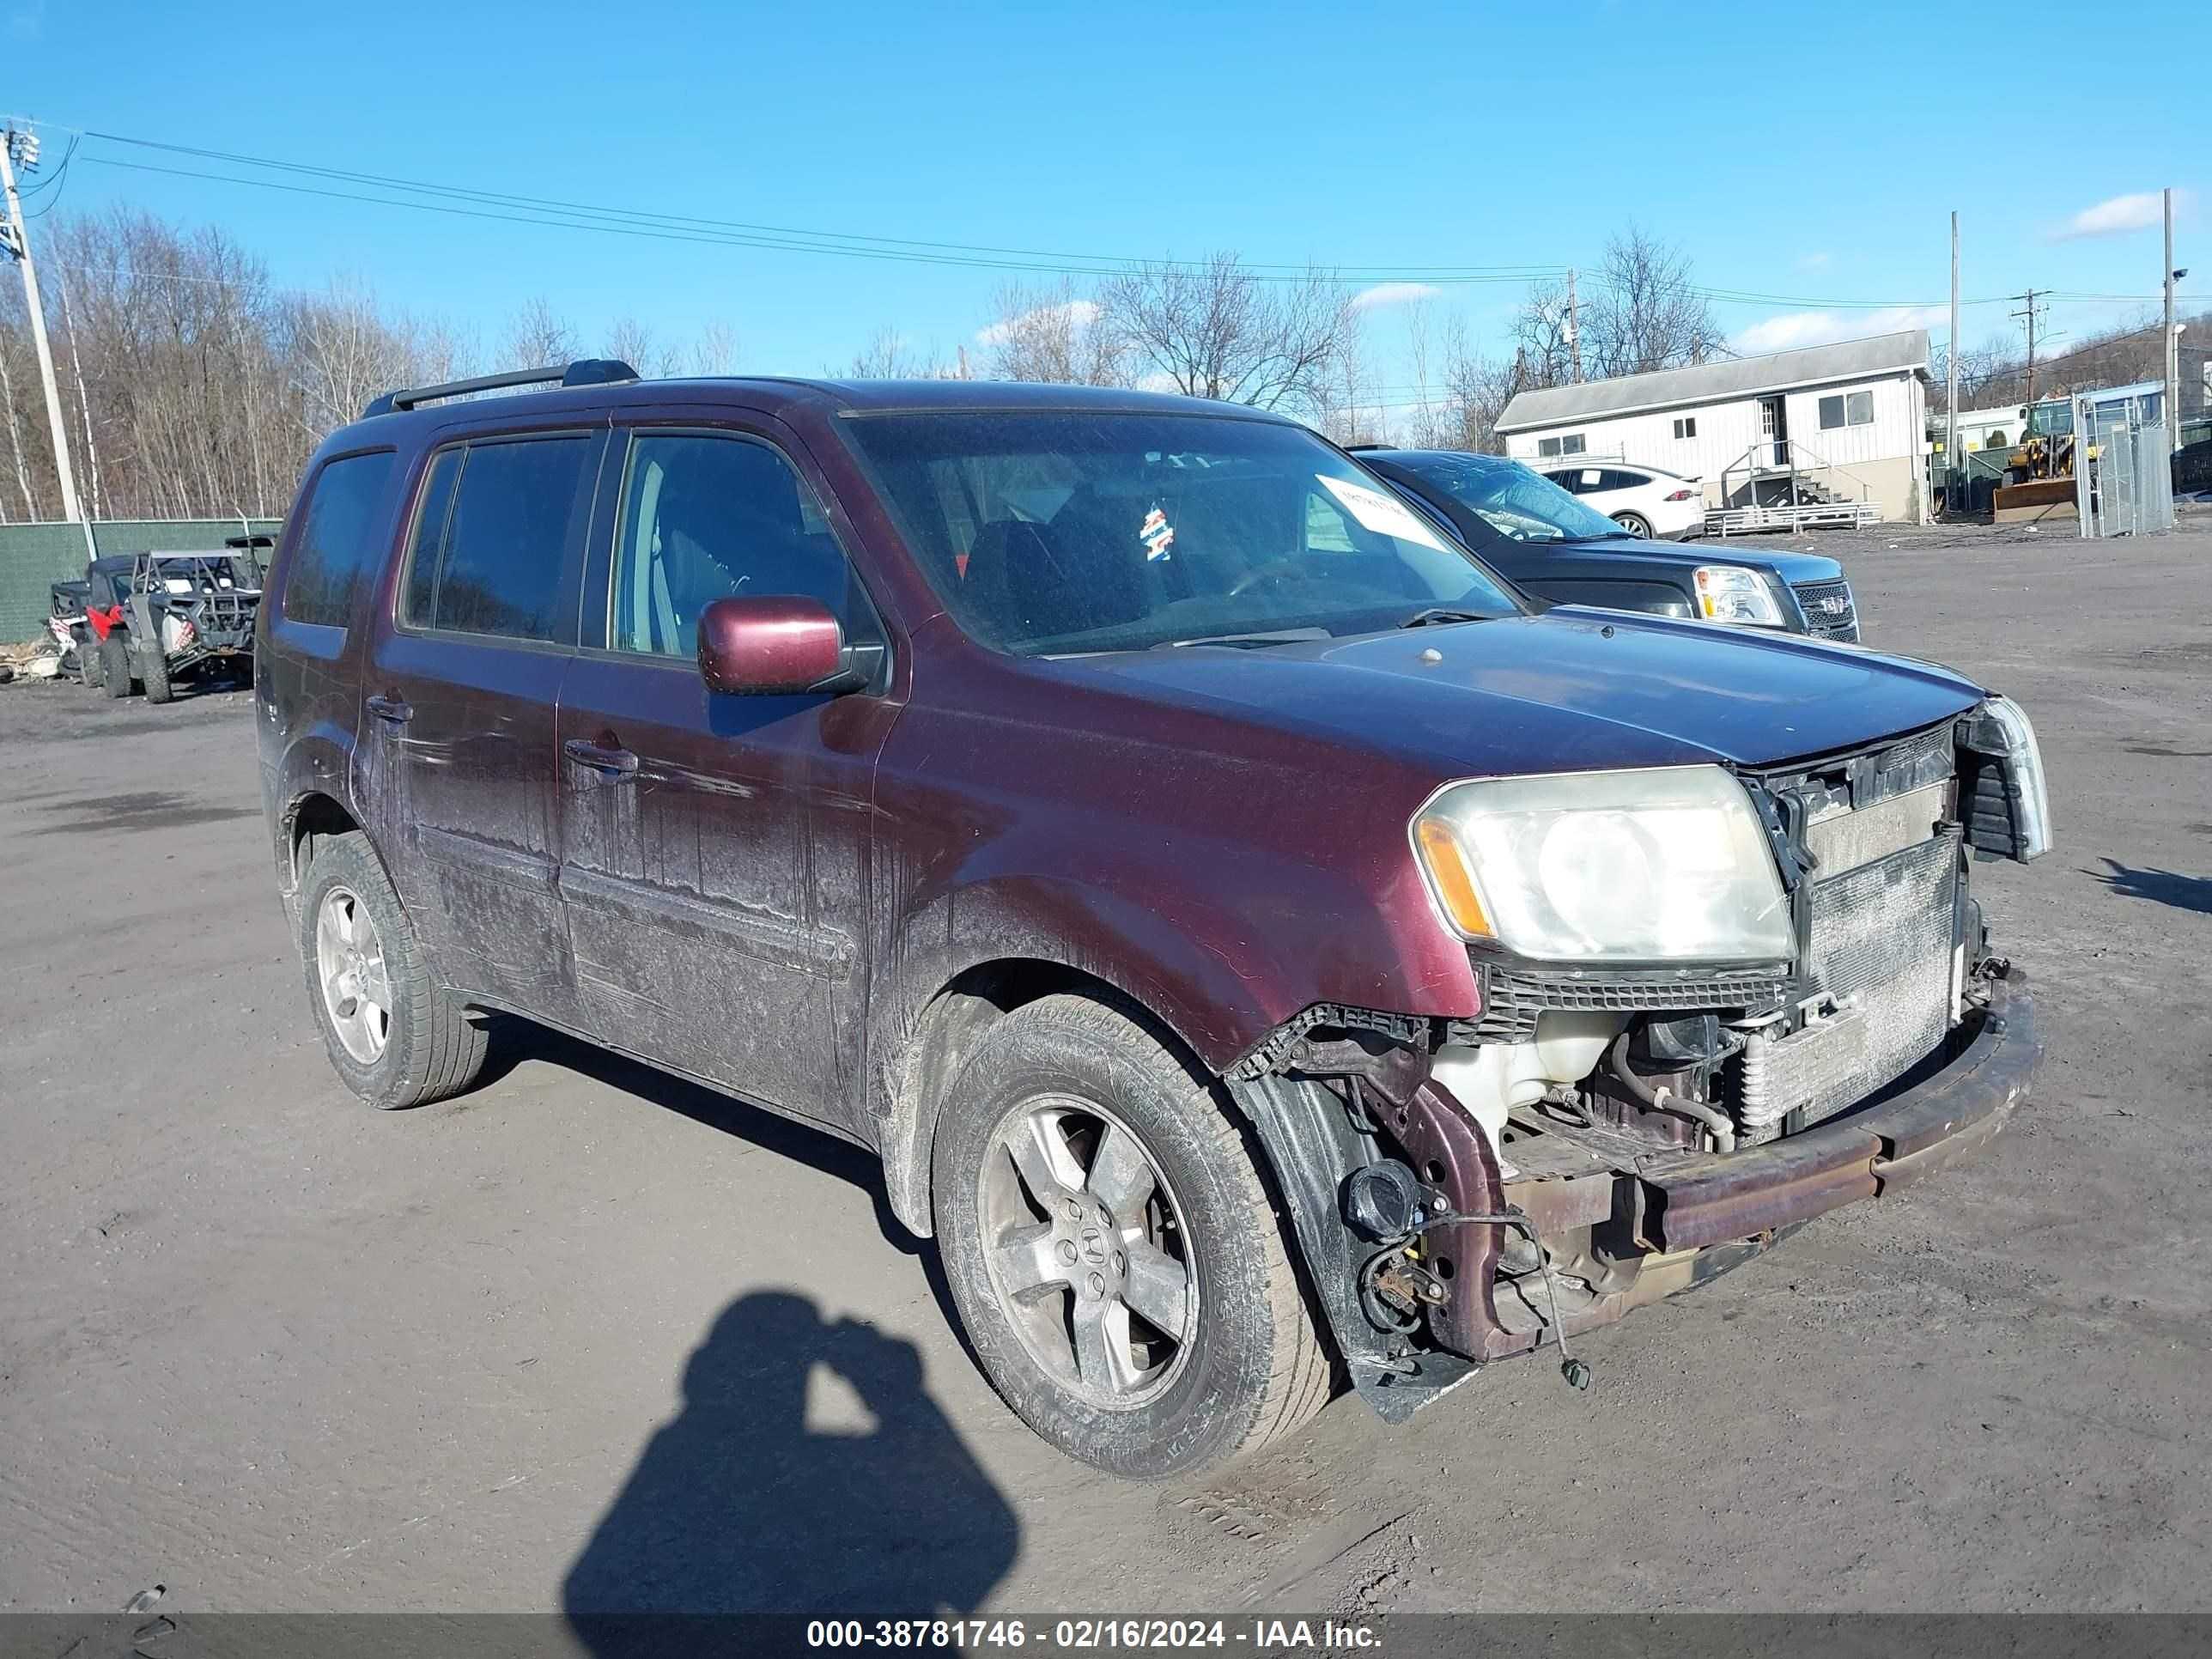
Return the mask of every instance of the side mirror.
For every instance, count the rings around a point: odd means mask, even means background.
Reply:
[[[817,599],[799,596],[731,596],[712,601],[701,614],[697,631],[698,659],[702,679],[710,690],[725,694],[762,696],[847,692],[867,684],[880,647],[847,647],[837,617]]]

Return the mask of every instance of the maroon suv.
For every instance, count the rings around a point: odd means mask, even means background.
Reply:
[[[277,552],[260,618],[258,732],[276,863],[333,1065],[356,1094],[388,1109],[453,1095],[480,1069],[485,1009],[522,1014],[879,1150],[893,1210],[936,1237],[975,1352],[1016,1412],[1073,1455],[1134,1477],[1189,1469],[1293,1430],[1343,1376],[1397,1419],[1488,1361],[1565,1338],[1743,1261],[1808,1217],[1905,1182],[1990,1134],[2024,1094],[2038,1050],[2021,977],[1987,948],[1970,862],[2043,851],[2050,813],[2034,735],[2018,708],[1940,668],[1799,638],[1528,601],[1348,455],[1291,422],[1214,403],[1059,387],[743,380],[641,382],[616,363],[391,393],[315,455]]]

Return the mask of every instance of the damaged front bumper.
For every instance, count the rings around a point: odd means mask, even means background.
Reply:
[[[1641,1204],[1640,1235],[1653,1249],[1671,1252],[1756,1237],[1910,1183],[1989,1140],[2027,1097],[2040,1054],[2033,1000],[2017,971],[1997,984],[1979,1026],[1961,1051],[1927,1079],[1869,1108],[1787,1137],[1728,1153],[1702,1155],[1635,1176]]]
[[[1668,1152],[1567,1179],[1504,1179],[1480,1128],[1433,1079],[1405,1091],[1300,1078],[1297,1067],[1234,1083],[1237,1097],[1270,1152],[1318,1295],[1357,1389],[1386,1420],[1401,1421],[1488,1361],[1524,1352],[1552,1340],[1554,1313],[1534,1274],[1510,1275],[1510,1229],[1492,1221],[1444,1222],[1425,1232],[1429,1263],[1449,1289],[1418,1335],[1380,1331],[1364,1310],[1357,1286],[1376,1247],[1347,1227],[1341,1212],[1345,1181],[1352,1171],[1388,1153],[1402,1153],[1454,1213],[1474,1216],[1520,1212],[1546,1240],[1587,1240],[1562,1269],[1586,1275],[1589,1293],[1556,1311],[1559,1330],[1573,1335],[1710,1279],[1762,1252],[1789,1231],[1826,1212],[1905,1186],[1988,1141],[2026,1098],[2041,1053],[2032,997],[2019,970],[1990,985],[1987,1005],[1955,1034],[1940,1066],[1868,1105],[1780,1139],[1725,1152]]]

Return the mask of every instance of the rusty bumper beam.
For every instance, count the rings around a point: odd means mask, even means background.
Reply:
[[[1983,1024],[1964,1052],[1928,1080],[1872,1109],[1759,1146],[1699,1158],[1642,1176],[1644,1240],[1654,1249],[1674,1251],[1751,1237],[1908,1183],[1987,1141],[2027,1096],[2040,1053],[2033,1002],[2017,970],[1998,986]]]

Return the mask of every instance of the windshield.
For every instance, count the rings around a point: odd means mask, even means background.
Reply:
[[[985,643],[1020,655],[1122,650],[1207,640],[1237,644],[1379,630],[1441,606],[1480,617],[1513,614],[1518,606],[1495,577],[1383,484],[1301,428],[1201,414],[1012,412],[866,416],[844,424],[887,493],[930,580],[963,629]]]
[[[1391,459],[1476,514],[1501,533],[1524,543],[1581,540],[1627,535],[1613,520],[1519,463],[1496,457],[1468,453],[1443,453],[1395,456]]]

